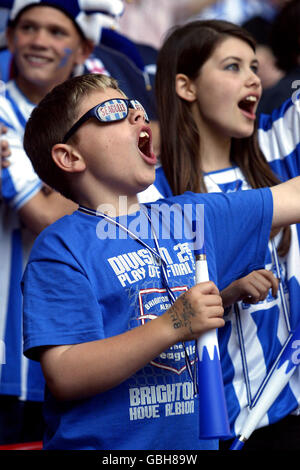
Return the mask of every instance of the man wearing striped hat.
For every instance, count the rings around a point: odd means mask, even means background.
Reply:
[[[45,187],[34,171],[23,147],[23,134],[25,125],[33,108],[53,87],[75,74],[89,56],[101,33],[101,25],[110,26],[116,16],[122,12],[123,4],[121,0],[113,1],[81,1],[65,2],[61,0],[42,1],[22,0],[9,1],[1,0],[0,7],[9,8],[9,21],[6,33],[6,39],[12,59],[10,74],[12,78],[6,83],[5,90],[0,97],[0,122],[4,123],[8,130],[6,137],[11,149],[10,165],[2,170],[2,204],[0,204],[0,257],[1,261],[0,280],[0,444],[23,442],[37,440],[42,436],[42,415],[41,410],[44,391],[44,382],[39,365],[22,357],[22,299],[20,285],[20,280],[34,237],[48,225],[67,213],[72,213],[76,205],[59,194]],[[86,2],[93,14],[83,8]]]

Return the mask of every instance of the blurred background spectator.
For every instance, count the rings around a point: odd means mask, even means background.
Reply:
[[[275,19],[270,30],[270,46],[276,62],[276,66],[282,72],[282,78],[273,86],[264,91],[258,109],[258,113],[262,112],[269,114],[276,108],[280,106],[283,102],[289,98],[293,98],[300,86],[300,0],[292,0],[284,6]]]

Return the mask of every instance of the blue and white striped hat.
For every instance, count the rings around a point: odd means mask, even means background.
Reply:
[[[24,8],[37,5],[53,7],[59,9],[72,19],[80,29],[85,37],[91,40],[96,44],[100,42],[101,36],[101,30],[103,27],[107,28],[116,27],[117,23],[117,18],[123,14],[124,8],[123,0],[73,0],[69,1],[63,0],[50,0],[46,1],[40,0],[0,0],[0,11],[8,12],[8,20],[13,21]],[[3,40],[0,40],[0,46],[4,46]]]

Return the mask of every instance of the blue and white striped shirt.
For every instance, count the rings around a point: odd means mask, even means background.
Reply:
[[[22,296],[20,282],[34,238],[32,234],[23,227],[18,216],[18,210],[35,195],[41,188],[41,182],[33,169],[30,161],[23,149],[22,141],[25,125],[34,106],[20,91],[12,80],[6,86],[5,97],[0,95],[0,122],[4,123],[8,129],[6,136],[9,142],[11,151],[10,166],[2,171],[2,195],[3,201],[0,205],[0,259],[1,263],[0,280],[0,394],[11,395],[34,401],[39,401],[43,400],[44,381],[39,364],[29,360],[22,355]]]

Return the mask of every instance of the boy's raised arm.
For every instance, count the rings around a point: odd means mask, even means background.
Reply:
[[[272,227],[279,227],[289,225],[295,223],[300,223],[300,177],[297,177],[285,182],[271,188],[272,193],[273,197],[273,214]]]
[[[222,301],[217,288],[213,282],[209,281],[195,286],[180,296],[172,306],[162,315],[153,320],[122,334],[100,340],[71,345],[54,346],[43,349],[39,356],[48,387],[55,397],[60,400],[72,400],[94,395],[108,390],[118,385],[152,360],[169,347],[181,341],[186,341],[195,339],[208,330],[224,326]]]

